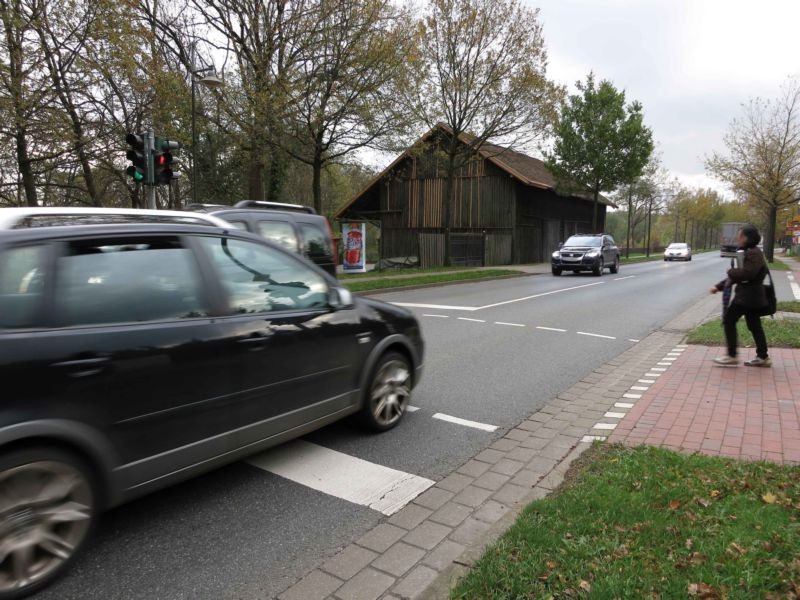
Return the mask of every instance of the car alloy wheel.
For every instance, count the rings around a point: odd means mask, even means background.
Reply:
[[[0,467],[0,599],[18,598],[33,592],[59,575],[85,541],[95,518],[95,493],[86,469],[69,456],[57,451],[23,450],[8,456]]]
[[[392,428],[398,423],[404,414],[411,396],[411,371],[407,359],[399,353],[392,352],[385,355],[381,358],[375,368],[365,405],[362,414],[368,426],[379,431],[384,431]]]
[[[596,276],[602,276],[605,268],[604,262],[601,260],[596,267],[593,268],[593,274]]]
[[[617,256],[613,264],[610,268],[610,273],[615,274],[619,273],[620,264],[620,260],[618,256]]]
[[[552,275],[555,276],[559,276],[562,274],[562,270],[559,268],[552,267]]]

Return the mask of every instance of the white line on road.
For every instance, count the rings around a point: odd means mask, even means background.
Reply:
[[[473,310],[481,310],[523,301],[545,296],[559,293],[603,284],[604,282],[594,282],[596,283],[587,284],[565,288],[542,293],[515,299],[500,302],[482,306]]]
[[[496,431],[497,426],[482,423],[463,419],[456,417],[440,413],[435,413],[433,418],[456,424],[481,430],[491,432]]]
[[[642,391],[646,391],[650,388],[647,386],[633,386],[629,389],[633,390]]]
[[[650,370],[657,372],[664,372],[668,369],[661,367],[654,367]],[[649,372],[647,375],[650,376]]]
[[[655,383],[655,380],[649,379],[639,379],[638,382],[641,383],[651,384]]]
[[[549,331],[560,332],[565,332],[568,330],[563,329],[547,327],[540,326],[536,326],[536,329]]]
[[[484,323],[487,321],[483,320],[470,318],[458,317],[458,320],[468,321],[473,322]]]
[[[524,327],[527,325],[523,324],[514,323],[502,322],[495,322],[496,325],[500,325],[518,327]]]
[[[318,491],[367,507],[387,515],[392,515],[434,484],[431,480],[373,463],[302,440],[295,440],[250,458],[247,463]]]
[[[664,358],[661,360],[666,361],[673,362],[678,359],[675,357],[668,356]]]
[[[624,393],[622,398],[636,399],[640,399],[642,396],[642,394],[628,393]]]
[[[790,286],[794,295],[796,300],[800,300],[800,284],[797,283],[793,274],[791,272],[786,274],[789,280]]]
[[[392,302],[391,304],[398,306],[410,308],[424,308],[433,309],[450,310],[473,311],[479,309],[476,307],[453,306],[449,305],[427,304],[417,303]]]
[[[405,410],[408,412],[415,412],[420,410],[420,408],[416,406],[414,406],[408,405],[410,406],[406,406]]]
[[[626,413],[622,412],[613,412],[609,411],[604,414],[605,419],[606,418],[614,418],[621,419],[625,417]]]
[[[603,436],[584,435],[581,440],[581,442],[588,443],[590,443],[596,441],[605,441],[607,438]]]
[[[616,408],[624,408],[628,409],[633,408],[634,404],[633,403],[619,402],[618,402],[614,404],[615,409]]]
[[[427,317],[442,318],[449,318],[449,315],[428,314],[427,314],[423,314],[423,316]]]
[[[608,430],[612,430],[616,428],[618,424],[598,423],[593,427],[593,429]]]
[[[641,341],[639,339],[635,339],[629,338],[628,341],[631,342],[637,343]]]
[[[614,281],[617,281],[624,280],[636,277],[635,275],[631,275],[631,276],[622,277],[618,278],[615,278]]]
[[[578,331],[577,334],[580,335],[588,336],[607,339],[616,340],[616,337],[598,334],[584,332]]]
[[[657,365],[661,367],[668,367],[672,365],[672,363],[670,362],[658,362]]]
[[[645,374],[646,377],[660,377],[662,373],[658,373],[650,372]]]

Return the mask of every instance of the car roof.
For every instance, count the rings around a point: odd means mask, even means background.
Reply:
[[[322,215],[302,212],[297,212],[259,208],[241,208],[231,207],[222,209],[212,209],[208,211],[208,214],[214,215],[226,220],[233,219],[237,214],[240,218],[269,219],[275,219],[279,218],[282,220],[300,222],[321,222],[326,218]]]
[[[159,221],[165,221],[178,223],[194,223],[200,225],[204,223],[211,226],[227,228],[231,225],[217,216],[195,212],[164,210],[118,208],[60,207],[13,207],[11,208],[0,208],[0,229],[17,229],[25,220],[42,216],[57,218],[61,216],[68,217],[72,216],[83,217],[87,220],[94,216],[120,217],[124,220],[125,216],[146,222],[149,217]],[[81,224],[65,222],[63,223],[33,224],[21,228],[55,227],[68,226],[80,226]]]
[[[66,227],[41,227],[18,229],[0,230],[0,242],[36,241],[52,239],[76,239],[88,237],[96,237],[120,235],[186,235],[190,234],[221,235],[259,241],[269,243],[264,238],[248,232],[240,230],[232,226],[221,227],[193,224],[135,223],[117,224],[77,225]]]

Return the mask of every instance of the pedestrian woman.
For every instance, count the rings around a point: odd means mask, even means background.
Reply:
[[[761,322],[761,311],[766,307],[768,302],[763,283],[768,271],[767,263],[763,254],[757,246],[762,238],[755,226],[748,224],[741,228],[737,236],[739,247],[745,251],[742,264],[728,270],[726,279],[710,289],[711,294],[722,291],[728,286],[736,285],[734,297],[724,312],[723,323],[727,346],[727,355],[715,359],[716,364],[730,366],[738,364],[737,351],[737,322],[743,316],[756,344],[757,357],[744,363],[746,366],[771,367],[771,361],[768,354],[766,337]]]

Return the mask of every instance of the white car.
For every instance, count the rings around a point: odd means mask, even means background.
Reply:
[[[209,214],[177,211],[121,208],[55,207],[16,207],[12,208],[0,208],[0,230],[56,226],[134,223],[156,223],[205,225],[226,228],[233,227],[227,221]]]
[[[686,243],[672,243],[664,250],[664,261],[681,260],[688,261],[692,261],[692,248]]]

